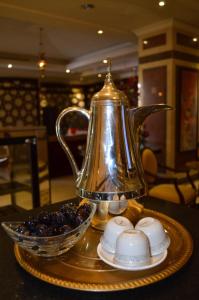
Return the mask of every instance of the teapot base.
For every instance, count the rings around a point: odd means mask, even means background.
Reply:
[[[110,210],[110,203],[112,206],[113,202],[105,201],[98,203],[97,206],[96,212],[91,222],[91,226],[96,229],[102,231],[104,231],[104,229],[107,223],[110,219],[116,215],[121,215],[125,214],[125,216],[131,220],[134,225],[137,221],[140,215],[143,211],[144,210],[144,206],[140,204],[134,199],[127,201],[127,205],[121,210],[116,211]]]

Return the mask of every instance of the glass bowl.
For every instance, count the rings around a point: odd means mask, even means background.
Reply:
[[[86,220],[77,227],[68,232],[54,236],[43,237],[33,236],[29,236],[16,232],[15,229],[23,222],[2,222],[1,224],[4,229],[9,236],[15,242],[22,248],[35,255],[46,257],[58,256],[66,252],[78,242],[81,238],[90,224],[95,212],[96,208],[96,204],[92,203],[88,201],[89,205],[91,206],[91,210],[90,214]],[[84,202],[85,204],[85,199]]]

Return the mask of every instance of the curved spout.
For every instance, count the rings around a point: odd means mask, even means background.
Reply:
[[[140,140],[139,136],[140,132],[140,128],[146,118],[153,113],[163,111],[174,109],[172,107],[165,104],[155,104],[153,105],[143,106],[131,109],[129,109],[129,116],[131,136],[134,146],[137,168],[139,170],[140,174],[140,178],[143,178],[144,181],[144,172],[142,166],[141,158],[140,153]]]
[[[172,107],[165,104],[151,104],[153,105],[148,105],[135,108],[129,110],[131,117],[131,122],[133,122],[132,127],[134,130],[138,130],[143,123],[146,118],[153,113],[166,110],[170,110],[174,109]]]
[[[136,151],[138,154],[139,150],[139,131],[141,126],[146,118],[153,113],[159,112],[162,111],[170,110],[174,109],[172,107],[165,104],[153,104],[151,105],[143,106],[131,109],[129,109],[130,127],[132,137],[136,146],[135,147],[137,151]]]

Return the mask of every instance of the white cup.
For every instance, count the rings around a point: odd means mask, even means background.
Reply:
[[[118,217],[113,217],[113,218],[109,220],[105,227],[104,232],[100,240],[102,249],[110,253],[115,253],[116,243],[116,241],[121,232],[122,232],[128,229],[132,229],[134,228],[132,223],[126,217],[120,216],[116,216]]]
[[[116,249],[114,259],[115,263],[125,266],[142,266],[148,264],[150,261],[150,248],[149,241],[147,237],[142,231],[133,229],[129,229],[122,232],[117,239],[116,245]]]
[[[170,243],[170,239],[168,235],[166,233],[160,221],[154,218],[150,217],[147,217],[142,219],[136,224],[135,229],[143,231],[148,238],[150,243],[150,247],[151,253],[152,256],[161,254],[163,252],[169,247]]]

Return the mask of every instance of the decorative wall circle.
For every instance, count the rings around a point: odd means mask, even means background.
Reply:
[[[31,101],[32,100],[32,96],[30,94],[26,94],[24,98],[26,101]]]
[[[20,112],[20,114],[22,117],[26,116],[26,110],[24,109],[23,108]]]
[[[15,117],[17,117],[19,115],[19,111],[17,109],[13,109],[12,111],[12,115]]]
[[[25,104],[25,108],[28,110],[32,110],[33,108],[33,104],[30,102],[26,103]]]
[[[6,114],[7,113],[3,110],[0,110],[0,118],[3,118]]]
[[[28,123],[32,123],[33,119],[34,118],[30,115],[28,115],[27,117],[26,115],[25,121]]]
[[[4,101],[11,101],[12,100],[12,96],[9,94],[5,94],[4,97]]]
[[[15,101],[16,106],[21,106],[22,104],[22,99],[20,98],[16,98]]]
[[[5,120],[7,124],[11,124],[13,121],[13,120],[12,116],[7,116]]]
[[[12,104],[10,103],[5,103],[5,107],[4,105],[5,109],[5,110],[9,111],[12,110]]]

